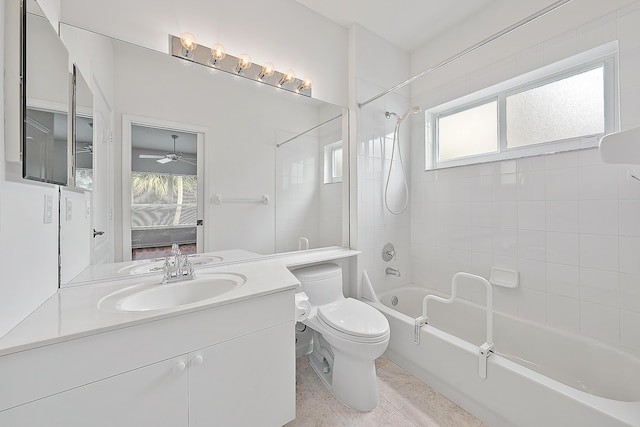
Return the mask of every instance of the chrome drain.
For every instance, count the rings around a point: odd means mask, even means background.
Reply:
[[[393,296],[391,300],[392,305],[395,306],[398,304],[398,300],[397,296]]]

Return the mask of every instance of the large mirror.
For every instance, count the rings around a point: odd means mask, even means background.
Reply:
[[[117,261],[134,260],[135,245],[158,246],[147,251],[152,258],[170,249],[173,237],[163,242],[161,234],[175,236],[175,230],[193,219],[199,238],[193,237],[194,252],[219,253],[218,262],[234,261],[239,253],[248,258],[299,250],[348,245],[347,184],[342,182],[348,151],[346,142],[348,118],[345,108],[188,62],[173,56],[61,24],[62,40],[91,41],[80,46],[68,43],[73,58],[93,65],[90,75],[85,76],[98,90],[105,103],[112,107],[114,162],[108,178],[114,194],[113,239]],[[94,267],[91,274],[80,274],[75,281],[101,278]],[[155,180],[157,187],[140,183],[142,178]],[[114,269],[104,268],[105,274],[113,275]],[[109,65],[98,68],[95,64]]]
[[[73,139],[74,183],[75,187],[87,190],[93,190],[93,95],[87,82],[78,66],[74,64],[73,71],[73,92],[72,119]]]
[[[71,155],[69,110],[70,102],[70,88],[69,56],[67,50],[55,31],[38,6],[34,1],[28,1],[27,6],[24,51],[26,69],[25,73],[23,141],[22,149],[23,157],[23,178],[63,185],[68,185],[71,169]]]

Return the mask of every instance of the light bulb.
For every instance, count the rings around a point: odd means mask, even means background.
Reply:
[[[295,73],[291,70],[287,70],[283,75],[283,76],[277,85],[282,86],[286,83],[293,82],[291,81],[295,80]]]
[[[313,81],[311,77],[308,76],[303,79],[303,80],[296,89],[295,91],[298,93],[303,90],[309,89],[312,85]]]
[[[269,77],[273,75],[275,70],[274,71],[274,66],[272,63],[268,62],[263,65],[261,72],[257,75],[258,80],[262,80],[266,77]]]
[[[238,64],[236,68],[236,72],[239,74],[243,74],[244,70],[250,67],[252,64],[250,56],[246,54],[243,54],[239,56],[238,60]]]
[[[191,56],[191,52],[197,48],[197,44],[196,39],[194,35],[190,33],[183,33],[180,38],[182,46],[183,46],[184,50],[183,52],[184,56],[189,57]]]
[[[217,66],[219,61],[220,61],[226,57],[226,53],[224,48],[225,47],[220,44],[214,44],[211,48],[211,55],[212,55],[209,61],[209,65],[216,66]]]

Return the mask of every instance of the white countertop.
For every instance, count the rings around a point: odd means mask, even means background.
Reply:
[[[138,283],[157,282],[159,286],[163,273],[117,280],[62,288],[7,334],[0,339],[0,356],[28,349],[152,321],[261,296],[293,289],[300,283],[287,268],[312,263],[351,257],[360,252],[344,248],[334,249],[312,250],[265,257],[244,262],[207,267],[201,267],[198,272],[207,272],[234,273],[243,275],[247,279],[245,284],[223,295],[184,307],[159,310],[135,312],[123,312],[105,311],[98,308],[99,301],[104,297],[118,290]]]

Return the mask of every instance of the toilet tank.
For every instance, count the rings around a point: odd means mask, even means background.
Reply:
[[[339,265],[331,263],[326,263],[297,269],[292,272],[301,283],[302,290],[308,295],[311,306],[317,306],[326,304],[344,299],[342,283],[342,270]]]

